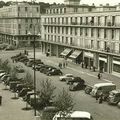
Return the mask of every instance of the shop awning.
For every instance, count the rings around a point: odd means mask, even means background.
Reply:
[[[93,58],[95,56],[90,52],[85,52],[84,55],[86,57]]]
[[[72,50],[68,48],[67,48],[59,55],[66,56],[69,54],[70,54],[70,53]]]
[[[76,50],[68,57],[76,59],[82,52],[83,51]]]

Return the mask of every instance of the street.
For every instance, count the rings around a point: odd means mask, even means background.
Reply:
[[[84,90],[82,90],[80,91],[70,92],[74,100],[75,106],[74,105],[74,110],[79,110],[86,111],[90,112],[95,120],[119,120],[120,116],[119,111],[120,113],[120,109],[116,106],[108,105],[107,102],[103,102],[103,104],[100,104],[96,102],[95,98],[94,98],[89,95],[85,94]],[[86,84],[93,85],[96,83],[105,82],[114,82],[117,86],[117,88],[120,88],[119,82],[119,78],[115,76],[111,75],[106,74],[108,73],[103,73],[102,79],[100,80],[98,80],[97,76],[97,72],[93,72],[87,69],[82,69],[81,66],[72,63],[68,63],[68,64],[67,68],[63,68],[62,70],[64,74],[69,73],[71,73],[76,76],[80,76],[82,78],[86,81]],[[38,71],[36,73],[37,90],[39,90],[40,82],[40,81],[48,78],[51,79],[52,82],[54,86],[56,86],[55,94],[57,95],[59,91],[60,91],[64,88],[68,90],[69,93],[68,86],[65,82],[63,82],[59,81],[59,76],[49,76],[49,77],[44,74],[43,74]],[[62,58],[48,57],[45,56],[45,54],[43,54],[38,51],[37,53],[36,51],[36,58],[40,58],[45,64],[49,64],[57,67],[59,62],[64,60]],[[8,52],[4,52],[0,54],[0,56],[8,57]],[[31,68],[25,67],[25,69],[30,71],[31,74],[33,74],[33,70]],[[10,55],[9,53],[9,57],[14,55],[17,53],[14,51],[12,51]],[[33,57],[33,51],[29,52],[29,57]]]

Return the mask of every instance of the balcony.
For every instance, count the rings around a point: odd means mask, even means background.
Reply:
[[[59,23],[55,22],[46,22],[42,24],[45,26],[64,26],[69,27],[69,26],[73,27],[71,26],[76,27],[80,27],[93,28],[113,28],[120,29],[120,24],[113,24],[112,22],[102,23],[89,22],[87,23],[79,23],[75,22],[67,23],[63,23],[57,22]]]

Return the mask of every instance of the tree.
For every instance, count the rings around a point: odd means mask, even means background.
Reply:
[[[58,95],[55,100],[54,104],[58,109],[64,113],[67,113],[72,110],[74,105],[72,96],[71,95],[68,91],[63,88],[63,89]]]
[[[33,78],[31,74],[27,71],[26,75],[25,76],[23,81],[29,88],[33,89]]]
[[[40,85],[41,89],[40,88],[39,95],[40,101],[42,105],[42,107],[46,107],[46,106],[50,105],[51,101],[51,99],[52,101],[55,96],[54,95],[54,90],[57,88],[53,85],[52,84],[52,83],[50,79],[44,79],[46,80],[42,80]]]
[[[11,69],[11,67],[9,63],[9,60],[8,59],[4,61],[0,60],[0,68],[6,71],[6,73],[10,73]]]

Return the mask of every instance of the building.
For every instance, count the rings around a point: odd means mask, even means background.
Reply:
[[[18,47],[23,46],[32,45],[34,37],[35,37],[38,45],[39,41],[37,34],[40,32],[40,6],[38,5],[31,5],[27,3],[22,3],[22,2],[20,3],[13,3],[12,5],[3,7],[4,8],[0,8],[0,41],[3,42],[8,43],[14,45]],[[31,35],[28,34],[31,32]]]
[[[52,55],[59,57],[61,56],[68,59],[71,59],[80,65],[83,61],[85,65],[85,66],[89,68],[94,67],[98,68],[99,70],[104,71],[109,73],[116,72],[120,72],[120,9],[120,5],[113,6],[109,6],[109,4],[106,4],[106,6],[101,5],[97,7],[98,6],[91,5],[93,6],[83,5],[76,5],[76,3],[70,2],[70,4],[67,3],[72,0],[66,0],[67,4],[62,5],[52,6],[50,8],[46,9],[46,14],[42,15],[41,20],[41,24],[42,30],[41,37],[42,51],[45,53],[49,52],[51,56]]]

